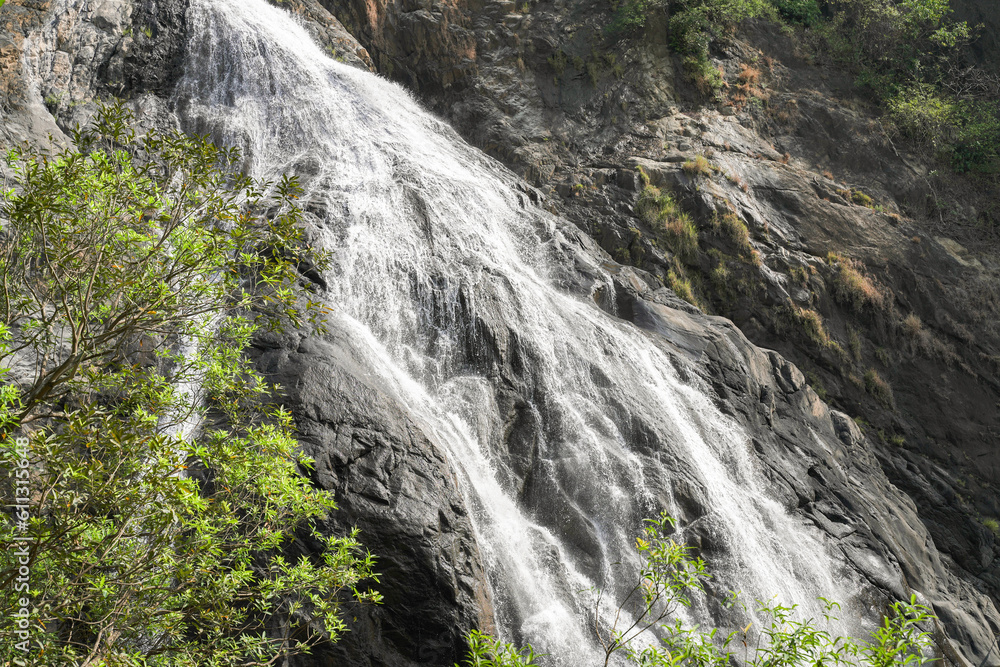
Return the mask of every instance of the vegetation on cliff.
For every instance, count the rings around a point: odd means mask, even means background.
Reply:
[[[731,34],[739,23],[752,19],[766,19],[784,25],[787,30],[803,29],[831,55],[855,74],[857,85],[882,107],[887,121],[902,135],[925,143],[958,172],[1000,172],[1000,111],[995,78],[976,68],[964,65],[962,51],[975,35],[976,27],[951,19],[952,8],[946,0],[670,0],[627,0],[618,4],[605,32],[616,39],[638,32],[656,11],[667,13],[671,47],[682,57],[685,69],[703,92],[711,95],[725,86],[724,78],[710,60],[712,43]]]
[[[290,414],[267,405],[273,391],[243,358],[253,332],[298,317],[316,318],[320,309],[294,290],[297,266],[308,261],[298,227],[297,184],[289,178],[275,185],[273,198],[263,194],[268,186],[230,172],[240,155],[178,132],[136,134],[121,106],[102,108],[92,129],[74,133],[74,146],[49,155],[27,146],[8,155],[16,181],[2,192],[3,242],[0,252],[0,378],[0,457],[24,491],[22,508],[0,527],[2,542],[24,546],[0,550],[0,655],[6,664],[60,665],[263,665],[344,632],[341,605],[346,596],[377,602],[378,595],[358,587],[373,576],[373,558],[359,547],[355,534],[333,538],[310,527],[336,507],[330,494],[316,489],[298,472],[312,463],[298,452]],[[308,541],[316,558],[298,556],[299,541]]]

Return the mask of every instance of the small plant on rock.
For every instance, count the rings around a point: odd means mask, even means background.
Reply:
[[[874,207],[874,200],[870,196],[859,190],[853,190],[851,193],[851,200],[855,203],[870,208]]]
[[[464,663],[467,667],[535,667],[535,655],[530,646],[520,649],[510,643],[504,643],[488,635],[472,629],[466,637],[469,647],[469,654]]]
[[[714,168],[705,156],[701,155],[697,155],[693,160],[686,161],[682,166],[683,170],[689,175],[694,176],[709,176],[713,173]]]
[[[832,279],[833,294],[836,300],[842,304],[851,308],[857,312],[861,312],[866,309],[881,310],[888,306],[888,297],[879,285],[870,277],[865,274],[863,266],[860,262],[832,253],[827,260],[836,267]]]
[[[683,211],[670,194],[652,185],[646,185],[639,199],[637,207],[641,219],[663,237],[671,251],[683,260],[691,260],[696,256],[698,248],[698,233],[689,215]],[[644,172],[640,172],[640,176],[648,180]]]
[[[701,307],[696,297],[690,280],[682,270],[669,270],[667,276],[667,285],[680,298],[697,307]]]
[[[865,390],[883,406],[888,409],[894,409],[895,405],[891,385],[879,375],[877,371],[873,369],[868,369],[864,376],[864,384]]]
[[[741,255],[745,256],[749,256],[752,250],[750,242],[750,233],[745,223],[732,211],[727,211],[721,215],[717,215],[713,220],[713,225],[723,236],[731,241],[736,247]]]

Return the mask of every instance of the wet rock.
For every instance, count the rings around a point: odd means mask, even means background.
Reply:
[[[476,71],[477,44],[470,27],[470,4],[463,0],[428,0],[422,3],[409,0],[379,0],[375,2],[320,0],[320,4],[345,20],[347,29],[358,38],[372,56],[376,66],[387,75],[405,81],[416,89],[437,91],[457,85],[464,87],[470,74]]]
[[[272,4],[289,10],[301,17],[311,36],[335,59],[346,64],[369,71],[375,71],[375,66],[368,52],[328,9],[317,0],[268,0]]]
[[[284,402],[295,415],[302,450],[316,461],[312,476],[317,485],[334,493],[339,507],[321,527],[325,533],[342,534],[353,526],[360,528],[363,545],[377,555],[384,605],[350,610],[350,632],[335,646],[318,648],[312,657],[296,659],[298,665],[346,664],[357,665],[401,665],[450,664],[465,656],[463,634],[469,627],[492,628],[490,592],[468,513],[451,466],[443,454],[370,374],[362,372],[355,360],[361,357],[346,332],[336,331],[322,338],[293,336],[260,338],[252,355],[269,380],[285,386]]]

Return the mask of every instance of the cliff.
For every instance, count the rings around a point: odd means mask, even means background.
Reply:
[[[547,0],[519,7],[508,1],[275,0],[300,16],[313,38],[336,59],[403,83],[469,142],[513,170],[497,178],[555,217],[539,238],[558,266],[554,280],[567,294],[597,303],[613,321],[629,323],[723,414],[744,429],[770,496],[797,521],[815,528],[868,609],[914,594],[934,608],[939,655],[955,665],[1000,665],[993,647],[1000,624],[1000,537],[988,520],[1000,517],[1000,341],[994,324],[1000,308],[994,185],[944,171],[921,148],[887,134],[844,72],[805,42],[763,21],[751,23],[711,55],[730,87],[711,102],[689,81],[667,45],[666,21],[653,21],[641,35],[619,43],[604,37],[609,8],[587,0]],[[479,541],[460,466],[391,386],[369,372],[355,331],[334,327],[331,333],[260,337],[251,353],[267,376],[284,384],[305,451],[317,461],[314,481],[335,492],[341,509],[323,528],[334,532],[356,524],[380,563],[385,606],[357,611],[349,638],[302,664],[415,665],[460,661],[468,627],[492,628],[499,582]],[[191,131],[213,131],[176,107],[188,41],[187,0],[80,0],[62,3],[9,0],[0,13],[4,141],[66,142],[63,130],[88,118],[99,99],[112,95],[129,98],[143,123],[180,124]],[[548,483],[549,459],[538,449],[556,418],[530,410],[551,390],[532,362],[533,349],[502,310],[468,308],[456,317],[475,324],[456,356],[489,379],[500,420],[485,443],[503,465],[506,484],[528,516],[569,543],[582,563],[598,560],[594,523],[580,507],[583,492]],[[671,509],[707,559],[728,557],[706,505],[711,489],[663,477],[658,504]],[[675,458],[677,434],[625,399],[611,413],[644,470]],[[652,187],[669,193],[690,219],[694,234],[665,229],[648,213]],[[994,43],[986,35],[973,46],[982,62],[996,63]],[[322,229],[329,210],[309,210],[313,231]],[[971,2],[957,10],[974,18],[985,11]],[[412,207],[434,217],[417,193]]]

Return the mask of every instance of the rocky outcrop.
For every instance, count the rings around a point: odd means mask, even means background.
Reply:
[[[25,40],[27,36],[38,30],[46,18],[50,2],[33,2],[22,0],[12,0],[4,5],[0,14],[0,108],[3,114],[2,130],[5,141],[14,143],[27,140],[38,143],[46,142],[48,134],[60,132],[39,102],[29,95],[28,85],[23,66]]]

